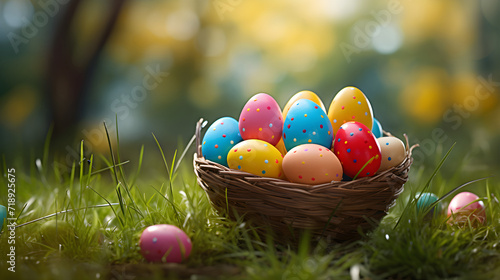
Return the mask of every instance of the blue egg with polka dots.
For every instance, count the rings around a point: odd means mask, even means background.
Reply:
[[[218,163],[227,167],[228,165],[227,160],[227,156],[232,147],[243,140],[239,131],[238,121],[230,117],[223,117],[214,122],[208,129],[203,138],[202,145],[202,155],[208,160]]]
[[[372,131],[373,135],[377,138],[383,137],[383,130],[381,125],[379,121],[375,118],[373,120],[373,124]]]
[[[282,137],[287,151],[299,145],[306,144],[316,144],[321,145],[329,149],[331,148],[334,134],[332,129],[332,125],[326,113],[319,105],[308,99],[300,99],[292,105],[288,113],[284,122],[283,133]]]

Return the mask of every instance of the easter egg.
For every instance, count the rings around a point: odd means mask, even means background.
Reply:
[[[376,138],[379,138],[383,136],[383,130],[381,125],[379,121],[375,118],[373,118],[373,121],[372,132]]]
[[[448,217],[450,217],[449,221],[453,223],[462,224],[468,224],[469,219],[473,225],[478,223],[483,224],[486,220],[486,216],[484,204],[482,201],[476,201],[480,198],[478,196],[470,192],[461,192],[454,197],[451,201],[448,207]]]
[[[382,137],[376,139],[380,147],[382,160],[380,166],[379,171],[383,171],[396,166],[400,164],[404,160],[406,156],[406,152],[404,143],[399,139],[395,137]]]
[[[60,220],[49,220],[41,225],[39,229],[39,234],[40,232],[42,242],[50,246],[56,247],[60,244],[62,244],[76,238],[75,232],[73,226],[68,223],[68,222]]]
[[[283,156],[287,154],[287,151],[283,141],[283,138],[281,138],[279,142],[275,146],[278,150]]]
[[[0,206],[0,232],[3,227],[3,223],[4,224],[7,217],[7,210],[5,206],[1,205]]]
[[[316,144],[321,145],[327,148],[331,148],[333,137],[333,133],[331,124],[324,110],[318,105],[312,101],[307,99],[301,99],[293,104],[286,117],[283,129],[283,140],[287,151],[291,150],[293,147],[304,144]]]
[[[227,166],[227,154],[234,145],[242,141],[239,130],[238,122],[234,119],[230,117],[223,117],[214,122],[208,129],[204,136],[202,143],[202,155],[208,160],[216,162],[225,166]]]
[[[364,124],[357,122],[347,122],[341,126],[336,135],[334,143],[334,152],[341,162],[345,174],[352,178],[356,178],[373,176],[379,169],[381,162],[381,153],[379,145],[376,139],[368,128]]]
[[[246,172],[256,175],[264,177],[279,178],[283,178],[282,163],[283,156],[276,147],[264,141],[255,139],[248,140],[245,140],[234,146],[228,154],[227,159],[229,168]]]
[[[306,90],[297,93],[289,99],[283,110],[283,118],[286,118],[288,112],[294,103],[301,99],[307,99],[312,101],[318,105],[319,105],[322,110],[326,112],[326,109],[322,101],[314,92]]]
[[[148,226],[142,233],[139,242],[140,252],[147,261],[155,262],[180,263],[189,257],[192,247],[191,241],[184,231],[173,225],[163,224]]]
[[[260,93],[253,96],[245,105],[239,117],[239,126],[240,134],[244,140],[253,139],[257,139],[265,141],[275,146],[279,141],[281,137],[283,125],[283,119],[280,107],[274,99],[269,95],[264,93]]]
[[[336,133],[342,124],[351,121],[355,121],[363,124],[367,127],[371,129],[373,125],[373,114],[371,104],[362,91],[355,87],[350,86],[344,88],[338,92],[332,101],[328,111],[328,116],[332,124],[333,130]]]
[[[438,200],[438,198],[435,194],[426,192],[425,193],[417,194],[415,195],[416,203],[416,208],[418,212],[423,212],[427,210],[430,206]],[[435,212],[437,213],[441,212],[442,208],[442,204],[438,203],[437,205],[432,208],[429,212],[431,214]]]
[[[342,180],[342,167],[339,160],[330,149],[328,149],[323,146],[315,144],[304,144],[292,148],[283,159],[283,170],[286,176],[291,182],[309,184],[319,184]]]

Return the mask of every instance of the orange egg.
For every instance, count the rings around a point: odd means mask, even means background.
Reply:
[[[288,101],[283,110],[283,119],[286,119],[287,114],[293,104],[297,101],[301,99],[307,99],[312,101],[321,107],[326,114],[326,109],[323,103],[319,97],[313,92],[308,90],[304,90],[297,93]]]
[[[283,159],[282,167],[286,176],[291,182],[307,184],[318,184],[327,183],[333,181],[341,181],[343,172],[342,166],[339,160],[331,150],[318,144],[304,144],[292,148]]]
[[[275,146],[280,152],[283,156],[287,154],[287,153],[283,140],[283,138],[280,139],[280,140]]]

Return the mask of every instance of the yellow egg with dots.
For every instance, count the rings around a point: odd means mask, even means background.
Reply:
[[[258,176],[285,179],[282,169],[282,163],[283,157],[276,147],[264,141],[256,139],[252,139],[248,140],[245,140],[234,146],[228,154],[227,159],[229,168],[250,173]]]
[[[312,101],[318,105],[319,105],[321,109],[326,112],[326,109],[321,99],[313,92],[308,90],[304,90],[297,93],[288,101],[283,110],[283,119],[286,119],[288,112],[292,106],[295,102],[301,99],[307,99]]]
[[[328,116],[332,124],[333,132],[337,133],[338,129],[345,123],[351,121],[355,121],[363,124],[370,129],[373,125],[373,113],[371,105],[369,101],[361,90],[352,86],[344,88],[338,92],[332,101],[328,112]]]

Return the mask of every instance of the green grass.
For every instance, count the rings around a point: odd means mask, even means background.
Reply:
[[[474,183],[466,187],[481,196],[487,208],[487,224],[476,228],[469,225],[464,227],[450,226],[443,215],[430,219],[415,210],[415,202],[409,198],[422,191],[429,190],[440,196],[471,179],[465,170],[466,162],[444,162],[445,155],[439,155],[433,167],[413,166],[405,191],[380,225],[371,232],[366,232],[361,240],[348,244],[329,244],[324,241],[312,242],[306,233],[297,247],[278,245],[271,239],[261,240],[250,225],[242,221],[232,221],[214,211],[202,189],[198,186],[191,166],[192,146],[185,158],[176,158],[177,152],[164,150],[161,140],[153,136],[156,142],[154,162],[145,157],[145,147],[139,148],[135,155],[126,160],[121,159],[118,136],[108,135],[110,150],[108,155],[94,155],[84,159],[83,142],[80,161],[74,163],[68,172],[51,163],[47,144],[41,160],[32,159],[27,171],[4,160],[1,168],[4,175],[8,168],[16,167],[16,210],[19,215],[17,224],[33,222],[16,228],[16,273],[7,272],[8,233],[5,226],[0,237],[0,279],[138,279],[185,278],[208,279],[215,278],[238,279],[431,279],[439,278],[478,279],[500,278],[500,238],[498,178],[492,178]],[[161,223],[174,224],[184,230],[192,239],[193,249],[190,258],[182,265],[147,264],[139,253],[138,242],[142,230],[147,226]],[[49,239],[41,237],[39,226],[50,220],[65,221],[74,227],[74,235],[69,236],[57,233]],[[456,167],[455,172],[445,178],[438,169],[444,163]],[[145,164],[158,167],[143,176]],[[7,186],[7,177],[2,175],[1,186]],[[0,197],[0,204],[7,205],[7,197]],[[35,222],[35,220],[55,213],[59,214]],[[169,159],[165,154],[174,154]]]

